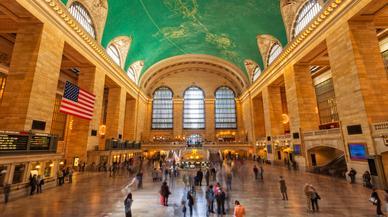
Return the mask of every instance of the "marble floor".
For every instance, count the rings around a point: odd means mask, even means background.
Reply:
[[[331,178],[302,172],[289,171],[285,168],[270,166],[264,166],[264,181],[254,181],[252,171],[252,161],[238,167],[234,176],[231,194],[231,201],[238,199],[246,208],[247,217],[265,216],[270,217],[294,217],[311,216],[318,217],[322,216],[333,217],[345,216],[352,217],[374,217],[375,209],[368,201],[370,190],[364,188],[360,185],[351,185],[342,180],[335,180]],[[88,172],[76,175],[72,184],[66,184],[60,187],[49,189],[41,194],[14,200],[6,204],[0,204],[0,217],[6,217],[121,217],[125,216],[123,203],[124,195],[122,189],[130,181],[126,175],[111,177],[105,173],[96,173]],[[132,211],[134,217],[164,217],[183,216],[178,206],[184,194],[183,183],[178,176],[171,188],[172,194],[167,208],[160,205],[158,192],[160,187],[160,183],[153,183],[149,173],[145,173],[144,181],[144,188],[140,190],[133,190],[133,197],[134,201]],[[307,213],[303,189],[305,182],[314,185],[321,196],[319,213]],[[204,197],[205,187],[197,187],[195,201],[194,217],[206,217],[205,211],[206,203]],[[289,201],[283,201],[279,192],[278,180],[280,175],[284,176],[288,186]],[[231,211],[225,216],[233,216]]]

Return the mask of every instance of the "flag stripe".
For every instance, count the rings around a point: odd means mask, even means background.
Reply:
[[[78,113],[73,111],[74,110],[69,110],[62,108],[60,110],[61,112],[76,116],[82,118],[90,120],[92,119],[92,116],[89,116],[81,114]]]
[[[94,113],[93,112],[93,106],[86,106],[80,103],[76,103],[72,101],[67,99],[63,99],[62,103],[65,105],[67,105],[71,106],[75,108],[78,108],[78,106],[81,111],[82,109],[88,112]]]
[[[64,113],[76,116],[85,119],[91,120],[94,114],[95,95],[81,89],[77,86],[67,81],[65,85],[64,95],[63,96],[61,101],[61,105],[59,110]]]
[[[74,111],[85,115],[91,116],[94,114],[91,112],[84,112],[83,110],[76,108],[72,107],[74,106],[69,106],[64,104],[64,105],[61,106],[61,110],[63,108],[65,109]]]

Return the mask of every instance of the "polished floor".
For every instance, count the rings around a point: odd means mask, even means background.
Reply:
[[[292,217],[313,216],[318,217],[322,216],[333,217],[345,216],[352,217],[363,217],[374,216],[375,208],[368,201],[370,190],[364,188],[360,185],[351,185],[342,180],[335,180],[331,178],[301,172],[289,171],[284,168],[269,166],[264,166],[264,181],[254,181],[252,171],[253,163],[249,162],[239,166],[233,179],[231,195],[231,202],[237,199],[246,207],[247,217],[265,216],[270,217]],[[47,190],[40,194],[11,201],[5,205],[0,203],[0,217],[7,217],[104,217],[125,217],[123,201],[124,197],[122,189],[130,181],[126,175],[111,177],[105,173],[94,173],[88,172],[76,176],[73,183]],[[179,205],[184,193],[182,180],[178,177],[171,188],[172,194],[168,207],[160,206],[158,193],[161,183],[153,183],[149,173],[145,173],[145,178],[144,188],[140,190],[133,190],[134,200],[132,211],[134,217],[167,217],[182,216]],[[321,197],[319,213],[307,213],[303,187],[306,182],[315,186]],[[206,217],[205,210],[206,205],[204,197],[205,186],[197,189],[194,217]],[[289,201],[283,201],[279,192],[278,179],[281,174],[285,177],[288,187]],[[231,209],[226,216],[233,216]]]

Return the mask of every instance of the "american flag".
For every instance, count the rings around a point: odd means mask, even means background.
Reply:
[[[67,81],[65,85],[64,95],[63,96],[61,102],[60,111],[64,113],[76,116],[84,119],[91,120],[93,116],[94,105],[95,101],[95,95],[92,94],[85,91],[81,89],[77,86]]]

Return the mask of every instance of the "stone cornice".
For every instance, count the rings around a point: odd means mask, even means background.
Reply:
[[[83,42],[82,44],[89,50],[87,51],[92,51],[92,56],[96,57],[96,60],[100,62],[103,67],[108,71],[110,75],[122,82],[122,85],[128,88],[130,94],[135,94],[144,100],[148,100],[148,98],[140,89],[130,78],[125,75],[126,73],[117,65],[113,61],[106,53],[104,48],[83,29],[75,20],[70,14],[62,3],[57,0],[31,0],[34,6],[38,6],[40,11],[47,11],[46,7],[47,8],[51,9],[50,13],[44,13],[45,16],[49,18],[49,20],[55,20],[60,22],[55,22],[56,26],[64,30],[65,33],[69,29],[73,30],[69,35],[77,41]],[[53,17],[55,13],[58,16]],[[80,38],[76,38],[77,34]]]

